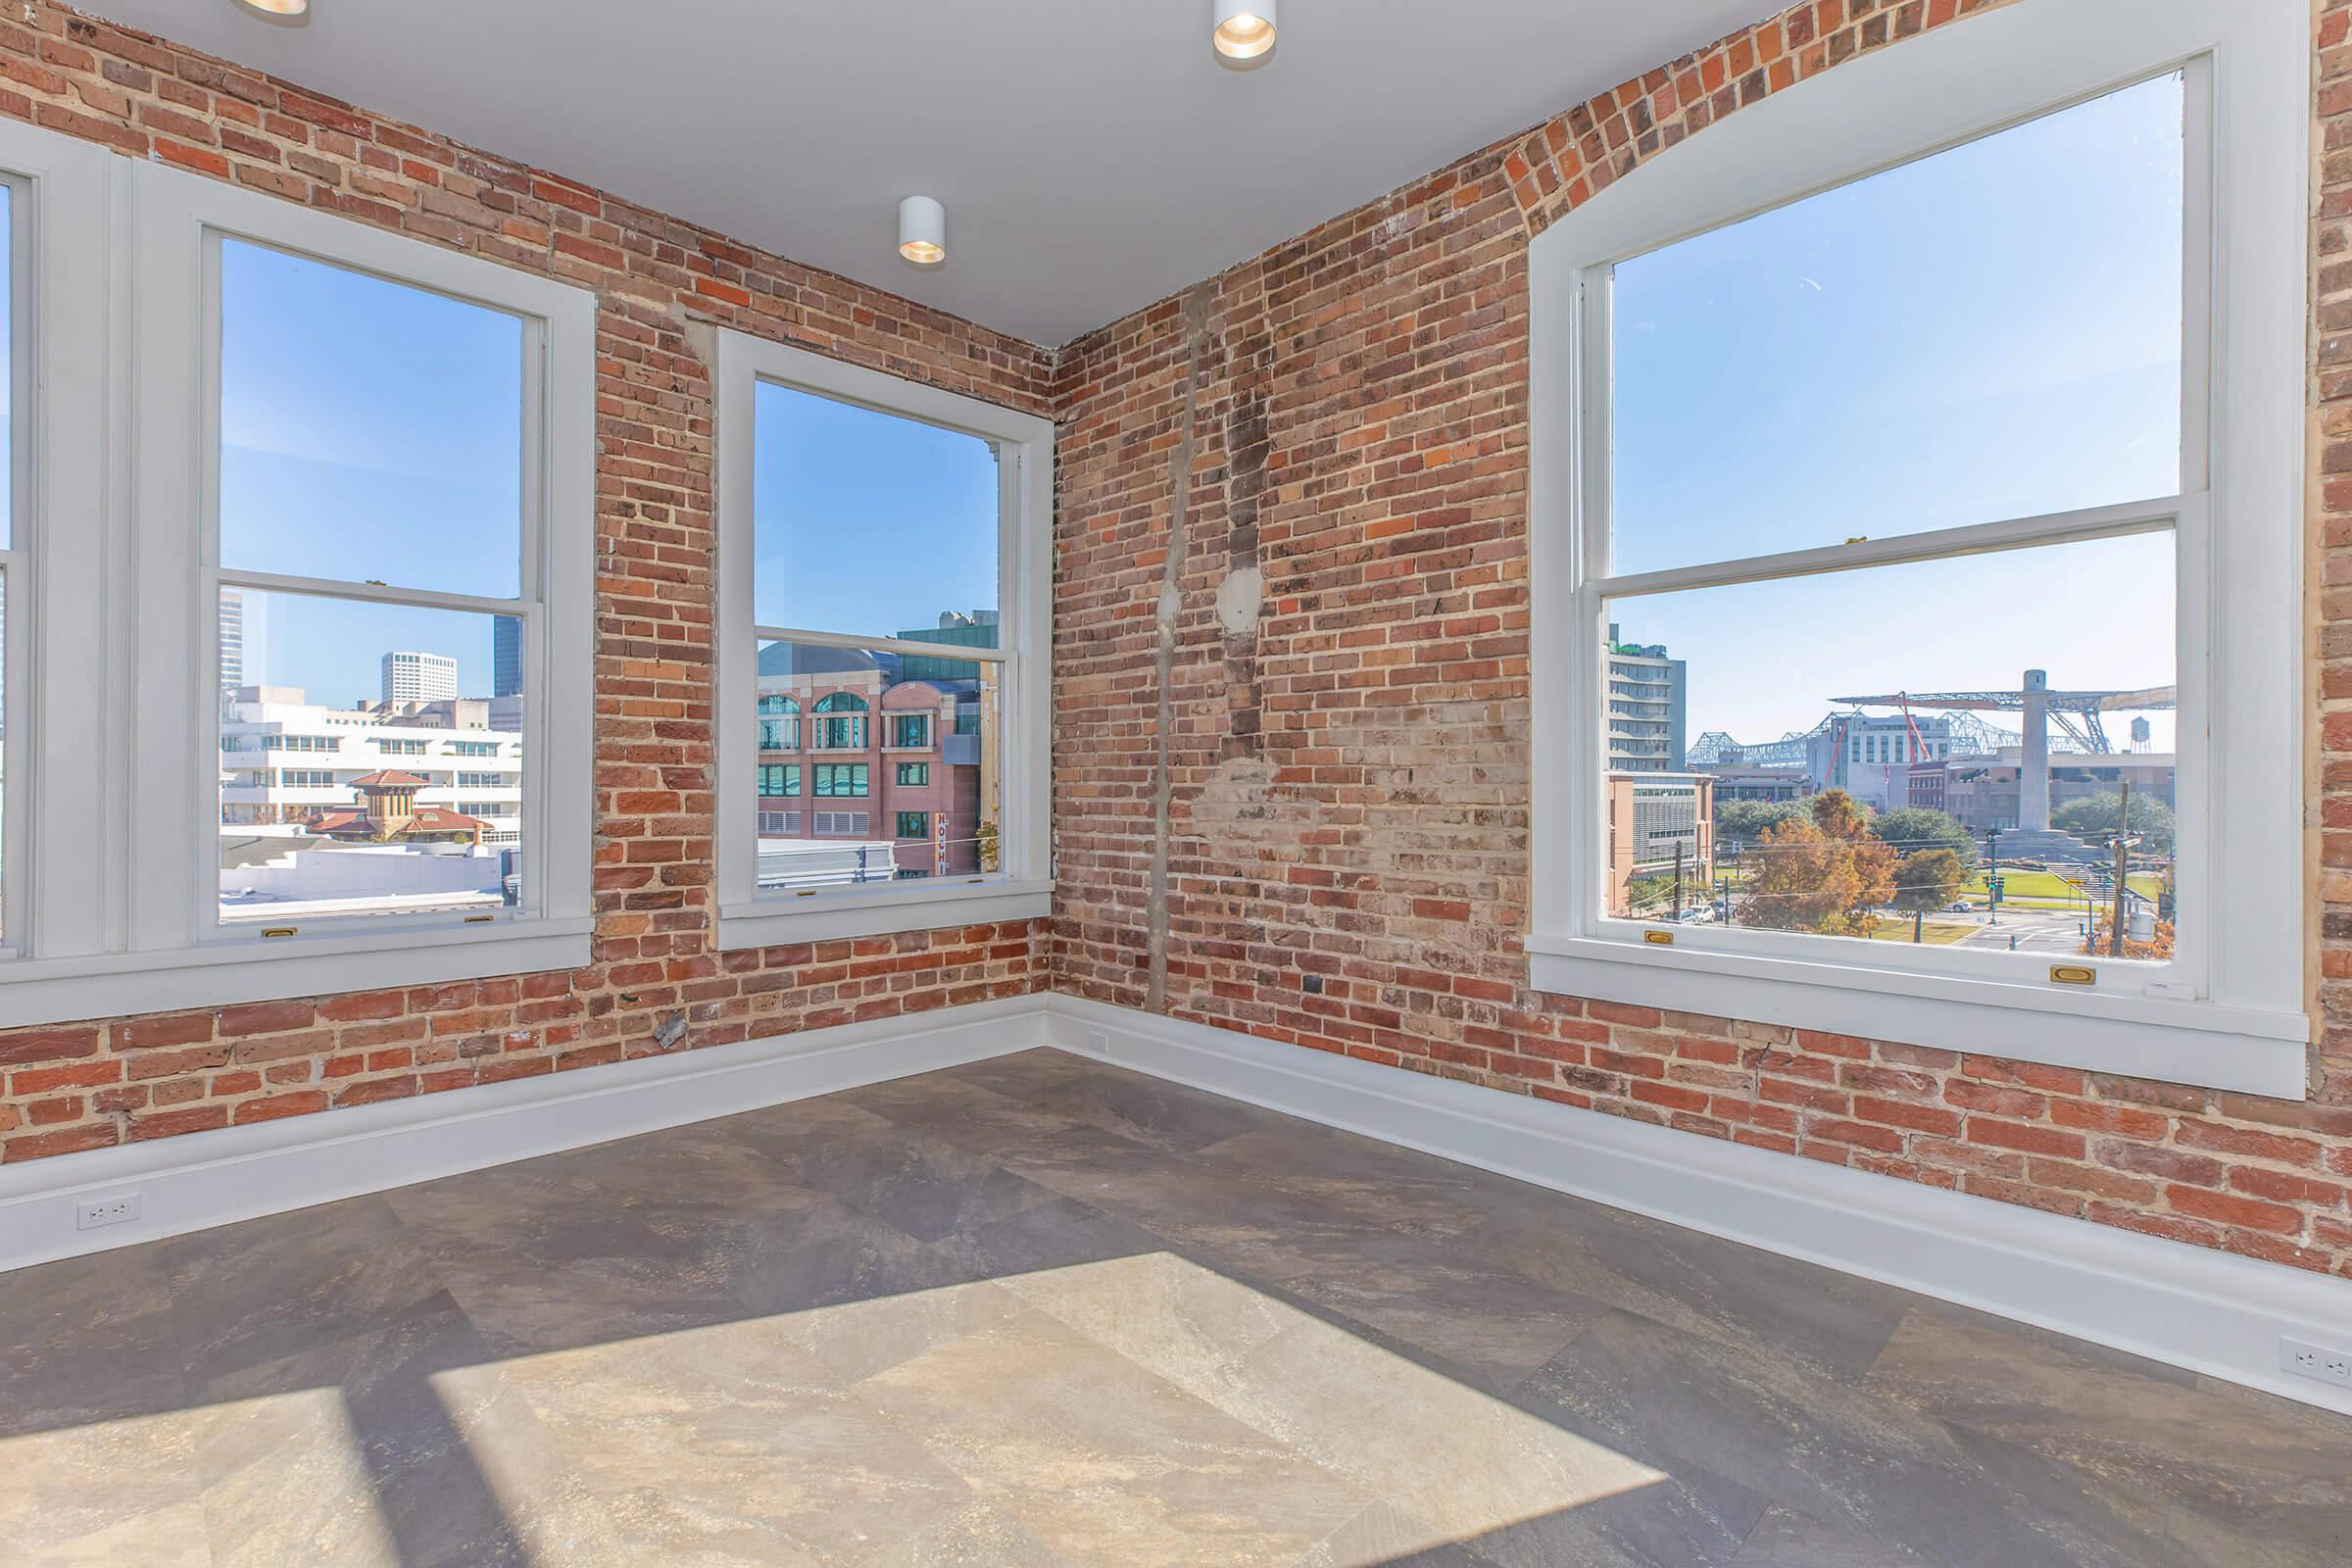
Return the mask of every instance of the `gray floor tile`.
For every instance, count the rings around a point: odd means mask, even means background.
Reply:
[[[11,1564],[666,1564],[1044,1568],[1177,1563],[1445,1568],[2033,1568],[2038,1564],[2332,1568],[2352,1559],[2352,1421],[1058,1053],[1030,1053],[0,1277],[0,1533]]]

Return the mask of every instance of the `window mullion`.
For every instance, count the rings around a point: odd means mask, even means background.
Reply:
[[[312,597],[363,601],[396,607],[519,617],[535,613],[538,607],[535,600],[488,598],[378,583],[261,572],[248,569],[208,567],[213,586]]]
[[[1622,598],[1832,573],[2157,531],[2176,524],[2185,509],[2202,501],[2201,497],[2177,495],[2159,499],[1852,542],[1845,544],[1592,580],[1591,584],[1603,598]]]
[[[985,647],[798,628],[756,626],[752,632],[757,642],[789,642],[803,645],[860,651],[891,652],[918,657],[949,659],[963,662],[1004,662],[1012,656],[1010,647]],[[1007,635],[1000,621],[1000,637]]]

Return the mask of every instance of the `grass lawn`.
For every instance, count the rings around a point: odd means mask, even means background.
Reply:
[[[2003,869],[2004,907],[2062,910],[2082,907],[2085,890],[2078,889],[2054,872],[2026,869]],[[2128,879],[2132,891],[2152,901],[2161,897],[2163,878],[2158,873],[2134,872]],[[1981,872],[1969,885],[1966,896],[1980,904],[1986,896],[1984,877]],[[2108,896],[2089,890],[2101,903]]]
[[[2004,868],[2001,874],[2004,885],[2004,903],[2022,903],[2028,900],[2053,900],[2062,905],[2070,899],[2079,899],[2080,895],[2072,885],[2053,872]],[[1968,889],[1973,896],[1983,897],[1986,892],[1984,873],[1980,872]]]

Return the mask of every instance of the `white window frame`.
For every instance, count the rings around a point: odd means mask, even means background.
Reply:
[[[1049,915],[1054,888],[1050,828],[1054,427],[1051,420],[723,328],[717,342],[717,823],[718,948],[729,951]],[[755,612],[754,558],[757,387],[763,380],[989,440],[1000,458],[999,650],[955,648],[952,657],[1001,664],[1002,822],[1000,873],[759,894],[757,883],[757,644],[773,636],[805,644],[940,657],[944,645],[759,625]],[[889,715],[876,701],[866,716],[878,724]],[[812,774],[805,780],[804,805],[814,800]]]
[[[2307,962],[2304,812],[2308,704],[2301,630],[2303,588],[2310,74],[2309,14],[2263,0],[2028,0],[1842,65],[1664,153],[1553,223],[1531,244],[1531,518],[1533,856],[1529,980],[1544,991],[2296,1099],[2307,1095],[2313,985]],[[1604,599],[2171,526],[2179,530],[2180,950],[2171,965],[2081,961],[2097,975],[2090,988],[2058,983],[2048,957],[1906,949],[1899,969],[1833,938],[1700,926],[1665,930],[1604,914],[1599,892],[1608,830],[1601,777],[1605,667],[1595,629]],[[1640,576],[1608,576],[1608,276],[1620,261],[2183,67],[2189,77],[2182,496],[2158,503],[2006,521]]]
[[[24,723],[10,726],[29,790],[11,789],[8,808],[32,820],[6,871],[31,883],[21,900],[11,888],[10,948],[0,962],[0,1027],[583,966],[591,957],[591,670],[593,640],[595,297],[585,290],[30,127],[0,123],[0,171],[33,186],[35,306],[18,323],[39,346],[31,502],[19,537],[38,554],[30,609],[7,633],[30,638]],[[301,918],[287,927],[217,921],[219,719],[217,576],[203,532],[217,459],[218,294],[208,273],[222,233],[516,314],[532,323],[539,394],[524,483],[536,554],[525,569],[530,660],[543,674],[524,702],[532,768],[523,906],[495,913]]]

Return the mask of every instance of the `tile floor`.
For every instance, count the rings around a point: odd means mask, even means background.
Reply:
[[[14,1564],[1249,1565],[2339,1565],[2352,1560],[2352,1421],[1085,1060],[1040,1052],[0,1277],[0,1557]]]

